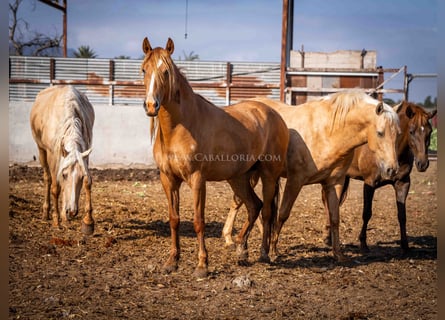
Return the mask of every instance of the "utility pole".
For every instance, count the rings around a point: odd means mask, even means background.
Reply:
[[[294,4],[294,0],[283,0],[282,26],[281,49],[281,54],[280,77],[280,100],[285,103],[285,94],[284,90],[286,85],[286,71],[290,64],[290,52],[293,46],[293,24]]]
[[[67,58],[67,0],[63,0],[63,2],[63,6],[59,4],[59,1],[62,1],[62,0],[39,0],[39,1],[59,10],[63,11],[63,56]]]

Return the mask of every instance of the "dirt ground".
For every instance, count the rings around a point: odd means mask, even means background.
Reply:
[[[403,257],[399,248],[399,233],[393,188],[388,186],[377,190],[374,201],[374,214],[369,226],[368,241],[371,252],[363,256],[358,249],[358,235],[361,223],[361,181],[352,181],[348,199],[342,207],[340,233],[344,251],[351,259],[350,263],[336,264],[329,249],[323,242],[324,218],[318,185],[304,187],[281,234],[279,245],[281,260],[271,264],[258,263],[260,236],[256,226],[249,239],[250,266],[237,266],[235,252],[225,248],[221,232],[232,199],[227,182],[207,183],[206,230],[206,243],[209,254],[209,277],[199,281],[192,276],[197,260],[197,243],[191,220],[192,214],[190,191],[185,184],[181,190],[181,239],[182,253],[178,271],[169,275],[162,274],[161,267],[169,253],[170,239],[166,200],[156,170],[141,169],[129,170],[93,169],[93,201],[96,229],[93,236],[83,237],[79,230],[81,213],[69,230],[56,230],[40,218],[43,193],[41,168],[15,165],[9,168],[9,319],[292,319],[436,319],[438,294],[437,279],[437,163],[432,161],[426,173],[419,173],[414,169],[408,202],[407,225],[410,253]],[[244,210],[234,225],[238,231],[245,216]]]

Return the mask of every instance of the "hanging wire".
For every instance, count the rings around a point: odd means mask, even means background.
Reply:
[[[189,34],[187,34],[188,18],[188,0],[186,0],[185,16],[185,39],[187,39],[187,35]]]

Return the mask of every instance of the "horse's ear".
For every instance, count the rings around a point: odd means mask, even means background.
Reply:
[[[89,149],[81,153],[82,158],[85,158],[86,157],[91,153],[92,149],[92,148]]]
[[[152,48],[149,41],[147,37],[145,37],[142,44],[142,48],[145,55],[146,54],[152,50]]]
[[[170,55],[173,54],[174,50],[174,43],[172,39],[170,38],[169,37],[166,45],[166,48],[165,48],[169,53]]]
[[[383,103],[381,102],[380,101],[377,105],[375,111],[376,109],[376,114],[379,115],[381,115],[383,113],[384,109]]]
[[[408,118],[411,119],[414,117],[415,113],[411,108],[412,107],[408,106],[405,113]]]
[[[400,102],[400,103],[394,106],[393,105],[393,110],[397,113],[399,113],[402,108],[403,104],[403,102]]]
[[[68,151],[65,149],[63,141],[62,140],[60,147],[61,152],[63,157],[66,158],[68,154]]]
[[[434,110],[429,113],[429,119],[431,119],[436,115],[437,111],[437,109]]]

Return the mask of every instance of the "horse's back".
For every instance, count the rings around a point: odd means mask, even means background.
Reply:
[[[84,125],[90,140],[92,135],[92,129],[95,117],[94,110],[87,97],[82,93],[72,86],[53,86],[43,90],[37,94],[35,101],[31,109],[30,116],[30,122],[33,136],[40,148],[51,149],[55,140],[59,134],[61,124],[66,117],[79,117]]]
[[[238,120],[243,123],[246,128],[262,136],[262,141],[266,142],[265,147],[268,151],[272,151],[274,149],[282,149],[282,145],[286,145],[286,150],[289,137],[288,136],[288,128],[282,117],[278,112],[261,101],[249,100],[245,100],[236,104],[226,107],[225,111]]]

